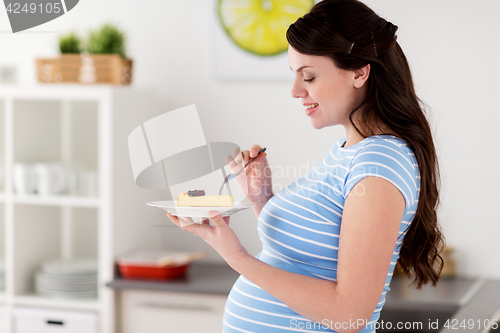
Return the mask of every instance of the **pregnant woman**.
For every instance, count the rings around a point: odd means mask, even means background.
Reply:
[[[206,220],[199,224],[190,223],[168,214],[173,223],[203,238],[241,275],[229,294],[223,319],[225,332],[374,332],[398,260],[405,273],[413,278],[416,288],[428,283],[437,284],[442,264],[439,252],[444,243],[437,221],[439,170],[430,127],[415,91],[406,57],[396,39],[396,26],[380,17],[364,4],[355,0],[324,0],[315,5],[310,12],[290,26],[287,32],[289,63],[295,77],[291,92],[292,97],[300,99],[314,128],[343,125],[346,136],[333,144],[323,160],[310,172],[276,194],[272,194],[271,177],[265,152],[260,154],[247,168],[248,199],[255,204],[254,211],[258,219],[258,233],[264,249],[256,258],[247,252],[229,225],[229,218],[215,213],[210,215],[213,226]],[[236,158],[246,162],[257,155],[261,147],[256,144]]]

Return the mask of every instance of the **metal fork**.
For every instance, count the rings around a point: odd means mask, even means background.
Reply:
[[[240,171],[235,174],[228,174],[225,178],[220,188],[219,192],[219,196],[222,194],[224,186],[228,181],[234,178],[240,174],[253,160],[259,156],[259,154],[266,151],[266,148],[262,148],[255,157],[250,159],[243,167]]]

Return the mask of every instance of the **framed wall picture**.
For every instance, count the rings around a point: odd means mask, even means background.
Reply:
[[[315,0],[211,0],[210,24],[211,28],[211,62],[213,75],[218,79],[239,79],[258,80],[262,79],[275,80],[292,80],[293,76],[288,64],[286,32],[289,25],[308,12],[314,4]]]

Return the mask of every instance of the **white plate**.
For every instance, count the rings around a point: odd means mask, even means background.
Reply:
[[[68,274],[68,275],[75,274],[96,274],[97,270],[97,260],[79,259],[72,259],[68,260],[62,259],[54,259],[43,263],[42,268],[42,272],[50,274],[59,274],[63,275]]]
[[[71,288],[66,288],[59,286],[44,285],[40,283],[36,283],[34,287],[38,290],[44,290],[48,292],[61,292],[65,293],[80,292],[92,292],[97,293],[97,285],[96,285],[92,287],[83,288],[85,287]]]
[[[43,297],[52,298],[76,299],[93,299],[97,298],[97,292],[83,293],[61,293],[49,292],[42,290],[36,290],[36,294]]]
[[[76,276],[58,276],[44,275],[46,274],[40,272],[38,274],[40,278],[49,281],[56,283],[80,283],[93,282],[97,282],[97,276],[80,277]]]
[[[89,296],[96,295],[97,293],[97,288],[93,290],[74,291],[64,290],[55,290],[53,289],[40,286],[36,286],[36,291],[48,294],[56,294],[67,295],[72,296],[70,295],[81,296]]]
[[[78,283],[57,283],[53,281],[49,280],[42,279],[40,276],[36,276],[35,281],[35,285],[38,286],[49,289],[58,290],[97,290],[98,285],[97,281],[92,282]]]
[[[35,283],[40,284],[42,284],[46,286],[51,286],[65,288],[88,288],[93,287],[97,288],[98,283],[97,282],[97,281],[93,282],[77,283],[56,283],[52,281],[48,280],[41,279],[37,276]]]
[[[223,216],[229,216],[239,211],[247,209],[255,206],[254,204],[247,202],[234,202],[233,207],[177,207],[177,200],[172,201],[161,201],[149,202],[148,205],[162,209],[176,216],[187,217],[208,217],[209,212],[216,211]]]
[[[71,283],[75,284],[82,283],[97,283],[97,276],[80,277],[78,276],[66,276],[68,277],[60,276],[55,276],[47,275],[43,273],[40,272],[36,274],[36,277],[44,280],[56,283]]]

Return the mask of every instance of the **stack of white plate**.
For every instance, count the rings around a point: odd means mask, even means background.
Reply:
[[[82,298],[97,298],[97,262],[93,260],[74,259],[70,260],[57,259],[44,263],[40,272],[35,275],[35,289],[37,294],[44,297],[81,299]]]
[[[0,291],[4,291],[5,289],[5,263],[3,259],[0,259]]]

